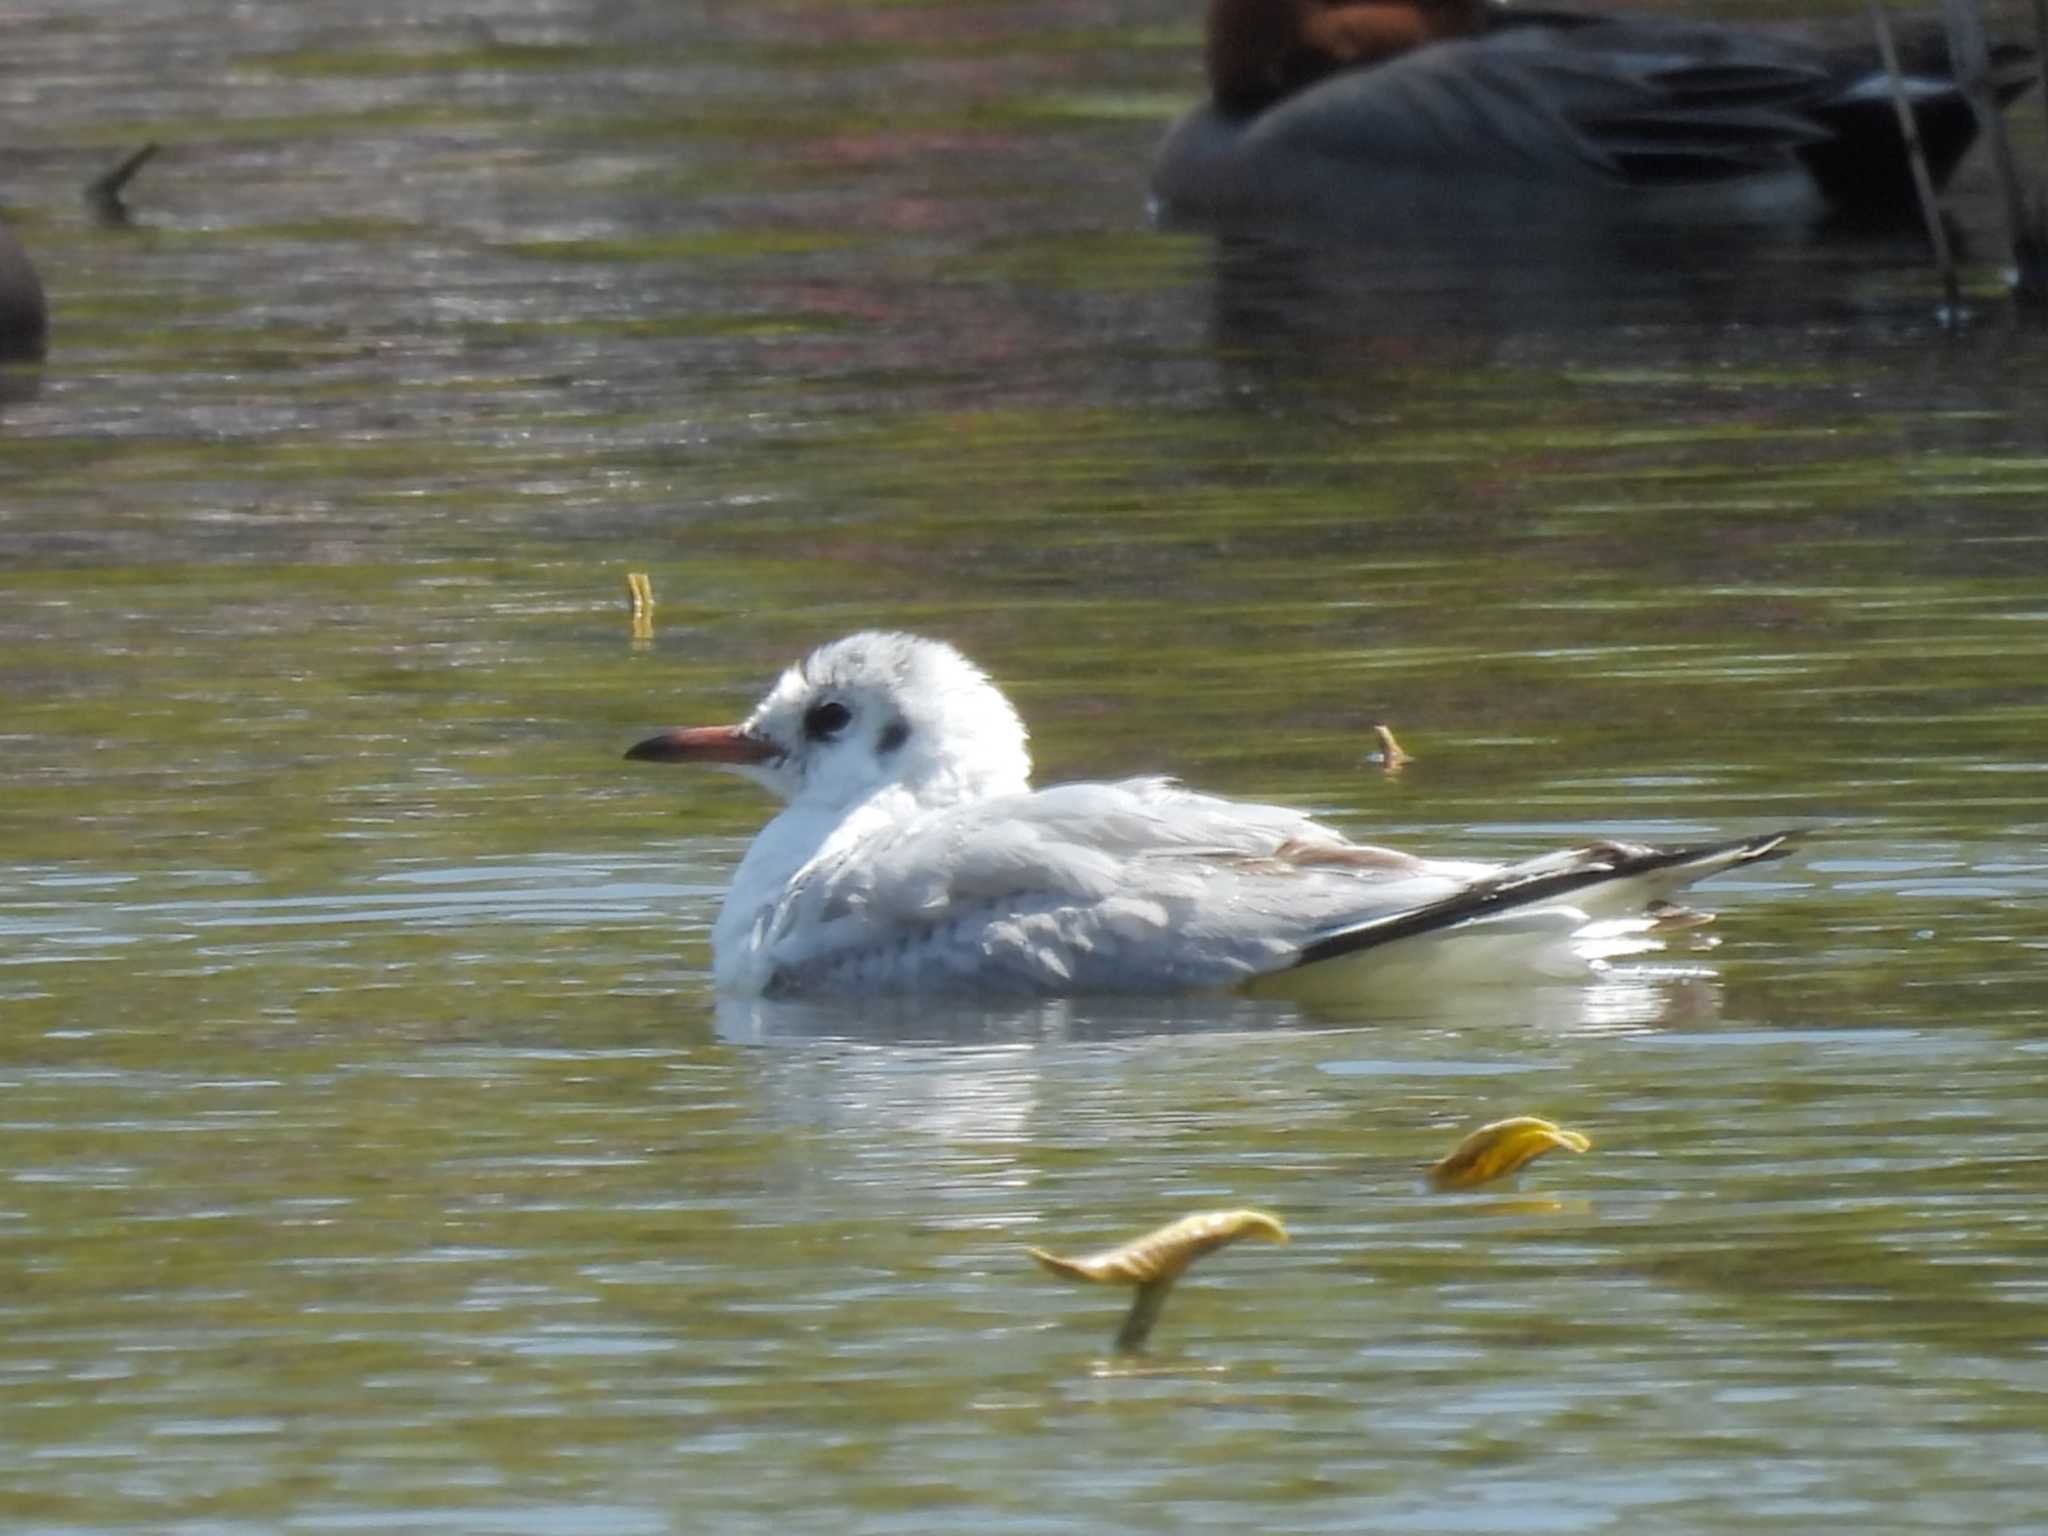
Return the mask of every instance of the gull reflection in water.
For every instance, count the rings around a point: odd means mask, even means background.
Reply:
[[[905,996],[801,1000],[721,995],[715,1006],[714,1027],[719,1039],[736,1046],[834,1040],[879,1045],[1039,1045],[1140,1039],[1148,1036],[1415,1026],[1531,1030],[1556,1034],[1613,1034],[1695,1025],[1719,1012],[1721,981],[1710,967],[1648,964],[1613,969],[1587,981],[1518,985],[1429,986],[1379,992],[1342,1005],[1318,1005],[1234,995],[1104,996],[1003,999]]]

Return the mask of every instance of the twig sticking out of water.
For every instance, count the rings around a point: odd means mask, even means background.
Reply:
[[[2041,184],[2036,188],[2034,215],[2030,231],[2038,264],[2034,271],[2034,294],[2037,299],[2048,300],[2048,170],[2043,170]],[[2048,61],[2048,0],[2033,0],[2032,7],[2035,36],[2035,57],[2037,61]],[[2042,103],[2044,119],[2048,119],[2048,83],[2036,88]]]
[[[2035,46],[2037,60],[2048,61],[2048,0],[2033,0],[2032,9],[2036,39]],[[2043,87],[2038,93],[2043,109],[2044,119],[2048,119],[2048,87]]]
[[[1949,314],[1953,318],[1960,310],[1960,291],[1953,251],[1938,203],[1918,125],[1907,96],[1892,30],[1881,0],[1868,0],[1868,7],[1906,149],[1917,200],[1933,248]]]
[[[2023,300],[2035,303],[2048,302],[2048,235],[2037,212],[2030,215],[1996,93],[1991,84],[1991,47],[1976,0],[1944,0],[1944,12],[1950,51],[1961,86],[1986,135],[2001,192],[2011,255],[2017,274],[2016,294]]]
[[[83,194],[86,204],[100,223],[110,227],[124,227],[130,222],[130,213],[122,199],[123,190],[145,164],[159,152],[160,145],[153,141],[145,144],[87,184]]]

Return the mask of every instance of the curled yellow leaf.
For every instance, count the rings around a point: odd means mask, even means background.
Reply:
[[[1105,1284],[1129,1284],[1138,1292],[1115,1342],[1120,1350],[1139,1349],[1156,1321],[1172,1285],[1194,1260],[1249,1234],[1276,1243],[1287,1243],[1287,1232],[1276,1218],[1253,1209],[1196,1212],[1113,1249],[1081,1257],[1064,1257],[1033,1247],[1026,1252],[1044,1268],[1063,1277]]]
[[[1079,1258],[1058,1256],[1037,1248],[1027,1249],[1029,1255],[1049,1271],[1066,1277],[1102,1283],[1144,1284],[1176,1279],[1195,1259],[1246,1235],[1255,1235],[1276,1243],[1285,1243],[1288,1236],[1278,1219],[1254,1209],[1196,1212],[1115,1248]]]
[[[1399,745],[1390,727],[1383,723],[1375,723],[1371,728],[1379,746],[1378,760],[1384,772],[1391,776],[1398,774],[1400,770],[1415,759]]]
[[[1587,1136],[1538,1117],[1520,1116],[1493,1122],[1471,1133],[1449,1154],[1430,1168],[1429,1181],[1437,1189],[1470,1189],[1515,1173],[1539,1155],[1559,1148],[1582,1154],[1593,1145]]]

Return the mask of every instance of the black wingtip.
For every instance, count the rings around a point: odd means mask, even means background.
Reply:
[[[1293,965],[1296,969],[1517,908],[1536,906],[1606,882],[1724,858],[1728,869],[1783,858],[1794,853],[1809,829],[1795,828],[1720,843],[1665,850],[1614,845],[1612,856],[1599,861],[1515,877],[1513,870],[1425,906],[1330,932],[1304,946]]]

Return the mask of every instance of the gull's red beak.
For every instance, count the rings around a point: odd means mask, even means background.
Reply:
[[[759,764],[778,755],[772,744],[747,733],[739,725],[672,729],[635,744],[625,754],[626,759],[667,762],[692,762],[716,764]]]

